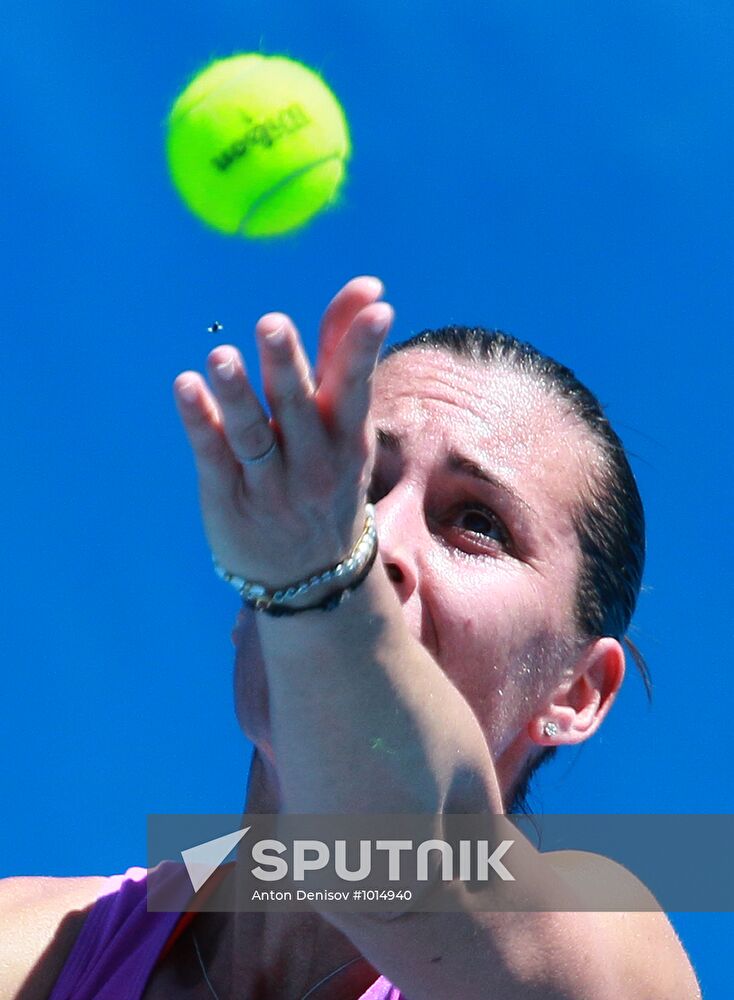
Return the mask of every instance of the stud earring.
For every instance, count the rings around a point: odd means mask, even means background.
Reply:
[[[548,737],[554,737],[558,734],[559,730],[557,725],[554,721],[549,721],[545,723],[543,730],[544,735]]]

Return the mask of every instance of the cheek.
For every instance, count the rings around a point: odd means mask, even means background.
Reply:
[[[437,638],[438,662],[481,717],[495,712],[501,704],[503,716],[518,699],[518,693],[527,690],[530,675],[535,673],[547,651],[550,639],[555,633],[546,593],[519,568],[495,564],[474,568],[467,565],[461,573],[435,575],[426,591],[426,602]]]
[[[458,566],[452,565],[433,573],[428,598],[439,639],[439,648],[444,656],[474,652],[497,663],[506,662],[524,645],[525,637],[535,629],[543,614],[543,605],[541,596],[519,569],[509,564],[465,562]]]

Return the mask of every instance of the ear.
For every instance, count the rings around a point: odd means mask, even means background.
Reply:
[[[615,638],[605,637],[590,641],[580,654],[571,674],[551,694],[544,707],[535,714],[528,724],[528,735],[535,744],[542,746],[574,745],[583,742],[596,732],[612,705],[623,681],[625,670],[624,650]]]

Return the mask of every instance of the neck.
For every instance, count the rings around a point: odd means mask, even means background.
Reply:
[[[322,916],[314,911],[293,913],[248,911],[228,915],[202,913],[196,920],[196,933],[205,967],[221,1000],[233,996],[263,1000],[273,998],[303,998],[320,980],[325,982],[309,996],[309,1000],[332,1000],[360,996],[379,975],[365,960],[358,961],[329,979],[338,967],[361,955],[354,945]],[[252,760],[244,812],[252,814],[277,814],[280,805],[276,773],[270,761],[257,751]]]

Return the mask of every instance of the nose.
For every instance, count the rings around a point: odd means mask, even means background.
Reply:
[[[419,579],[417,557],[423,528],[420,508],[413,491],[407,486],[395,486],[386,496],[379,500],[375,506],[379,553],[388,576],[394,586],[402,605],[406,603],[417,588]]]

